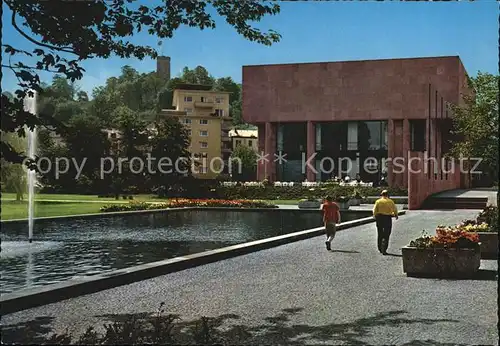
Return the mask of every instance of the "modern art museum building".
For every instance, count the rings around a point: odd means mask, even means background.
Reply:
[[[452,122],[449,104],[461,104],[463,93],[468,92],[466,71],[458,56],[337,62],[281,64],[248,66],[243,66],[243,117],[245,121],[258,127],[259,152],[262,158],[258,163],[258,180],[283,181],[323,181],[336,176],[360,177],[364,181],[378,181],[385,175],[391,186],[408,187],[408,175],[405,170],[410,156],[422,154],[441,160],[448,149]]]

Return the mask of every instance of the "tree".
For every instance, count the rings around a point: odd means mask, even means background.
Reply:
[[[231,160],[233,160],[233,170],[232,174],[235,180],[242,181],[251,181],[255,180],[256,176],[257,156],[255,152],[252,148],[242,145],[238,145],[233,151],[231,155]],[[239,167],[239,164],[236,163],[241,162],[241,172],[238,171],[234,172],[234,167]]]
[[[88,102],[89,100],[87,93],[84,91],[79,91],[77,94],[77,101],[80,102]]]
[[[67,123],[73,118],[80,115],[86,114],[86,106],[84,102],[75,101],[71,100],[67,100],[69,101],[55,102],[53,117],[56,119],[64,123]]]
[[[104,126],[110,126],[112,122],[113,118],[113,113],[121,104],[121,97],[112,85],[109,78],[106,86],[102,86],[94,88],[93,93],[93,99],[90,106],[90,114],[97,118],[101,120]]]
[[[195,69],[191,70],[187,67],[184,67],[182,74],[180,78],[184,83],[195,84],[205,85],[210,86],[214,86],[215,78],[209,74],[207,70],[202,66],[197,66]]]
[[[76,83],[72,82],[71,83],[64,77],[58,74],[56,74],[53,78],[51,85],[45,88],[42,93],[43,96],[57,99],[68,100],[74,100],[78,92],[78,87],[77,89]]]
[[[219,78],[215,81],[213,89],[216,91],[221,91],[228,92],[232,93],[229,96],[229,102],[230,104],[241,99],[241,85],[234,82],[232,78],[230,77],[221,77],[223,78]]]
[[[90,102],[91,113],[95,116],[103,119],[106,126],[111,126],[113,121],[114,113],[120,107],[125,107],[131,111],[137,113],[143,120],[154,120],[160,108],[161,94],[166,85],[166,81],[161,78],[154,72],[141,74],[129,66],[123,66],[121,75],[118,78],[114,77],[108,78],[105,86],[99,87],[93,90],[94,99]]]
[[[472,95],[463,95],[464,105],[453,105],[453,133],[455,137],[460,139],[452,143],[451,155],[457,158],[461,156],[468,158],[482,158],[482,167],[490,179],[498,180],[498,169],[499,165],[498,158],[498,139],[499,84],[500,80],[499,77],[488,73],[483,73],[479,72],[477,77],[469,78],[469,87],[473,91]]]
[[[130,38],[139,32],[144,31],[161,39],[173,37],[175,31],[183,25],[203,29],[216,27],[213,12],[224,18],[237,32],[247,39],[265,45],[271,45],[280,40],[280,35],[272,30],[264,32],[252,25],[267,15],[277,15],[280,10],[279,5],[271,2],[254,0],[242,1],[182,1],[163,0],[160,6],[149,3],[139,4],[135,1],[112,0],[108,1],[93,0],[85,1],[27,1],[5,0],[4,2],[11,14],[10,25],[35,47],[30,51],[17,48],[14,42],[2,43],[2,47],[9,58],[2,61],[2,67],[11,70],[19,80],[19,88],[15,93],[15,100],[9,100],[7,96],[2,95],[2,116],[1,131],[7,133],[17,132],[21,137],[25,135],[25,126],[31,129],[35,126],[52,125],[57,129],[64,127],[49,114],[32,114],[24,110],[23,103],[25,96],[31,94],[30,89],[42,93],[41,83],[38,72],[42,70],[61,74],[73,82],[82,78],[84,70],[80,65],[81,61],[96,58],[106,59],[113,55],[123,58],[157,58],[157,52],[151,47],[131,42]],[[21,162],[24,156],[7,143],[1,141],[1,156],[11,162]],[[208,10],[207,5],[213,8]]]
[[[121,106],[115,112],[114,123],[119,132],[119,136],[112,156],[114,159],[116,169],[113,171],[111,183],[116,197],[118,197],[121,193],[130,192],[130,190],[144,190],[146,186],[145,175],[145,169],[141,166],[141,162],[146,162],[146,152],[149,148],[149,139],[150,135],[145,121],[139,117],[138,113],[131,110],[125,106]],[[120,165],[119,158],[128,159]]]
[[[233,125],[240,125],[244,124],[243,118],[242,115],[242,105],[241,92],[239,98],[240,99],[233,101],[230,105],[230,114],[232,118],[233,122]]]
[[[1,165],[1,171],[2,190],[4,189],[8,192],[15,192],[17,201],[23,200],[23,196],[26,191],[27,180],[26,177],[27,174],[22,165],[18,163],[8,163],[2,158],[0,159]],[[2,141],[6,142],[20,152],[26,151],[27,147],[27,141],[13,134],[2,134]]]
[[[153,165],[154,171],[149,173],[149,180],[151,189],[156,191],[161,195],[173,188],[180,185],[183,180],[190,177],[192,164],[188,149],[190,142],[190,138],[185,127],[173,117],[166,117],[155,123],[152,138],[150,142],[151,150],[151,157],[154,158]],[[167,163],[169,166],[163,167],[159,167],[159,162],[163,157],[163,164]]]
[[[76,83],[71,83],[65,78],[59,75],[54,75],[51,85],[42,85],[43,92],[39,96],[37,100],[38,111],[53,118],[59,122],[66,124],[73,117],[87,112],[88,98],[84,91],[80,91]]]
[[[73,118],[68,125],[68,130],[63,133],[63,138],[65,145],[65,149],[67,156],[76,161],[80,165],[84,164],[81,173],[78,177],[75,165],[71,163],[69,171],[60,177],[56,183],[65,189],[74,191],[75,183],[80,193],[90,193],[99,189],[101,162],[101,158],[108,157],[110,145],[107,138],[107,134],[103,132],[100,120],[90,115],[80,115]],[[56,147],[56,152],[64,148]]]

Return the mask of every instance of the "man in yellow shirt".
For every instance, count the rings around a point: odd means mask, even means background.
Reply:
[[[381,194],[381,198],[376,201],[373,210],[373,214],[376,220],[377,231],[378,235],[377,243],[379,252],[386,255],[389,242],[390,235],[392,230],[392,217],[398,218],[398,212],[394,202],[388,197],[388,190],[383,190]]]

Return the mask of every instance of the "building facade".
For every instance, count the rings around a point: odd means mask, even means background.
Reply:
[[[411,153],[425,153],[440,160],[449,148],[449,133],[452,124],[449,103],[462,104],[462,93],[467,92],[467,74],[459,56],[338,62],[243,66],[243,116],[245,121],[258,126],[258,151],[267,154],[267,160],[261,160],[258,169],[258,178],[274,181],[323,181],[334,176],[358,176],[364,181],[378,182],[385,176],[391,186],[408,187],[407,172],[395,165],[405,166]],[[285,158],[281,161],[275,159],[280,156]]]
[[[192,154],[193,158],[198,160],[199,165],[193,169],[194,176],[198,178],[209,179],[215,178],[220,174],[226,174],[228,167],[228,161],[231,154],[231,140],[229,136],[229,132],[231,124],[231,119],[229,116],[229,93],[211,91],[209,87],[185,84],[174,91],[173,98],[173,110],[162,110],[160,115],[165,116],[174,116],[178,118],[180,122],[187,127],[190,138],[189,152]]]

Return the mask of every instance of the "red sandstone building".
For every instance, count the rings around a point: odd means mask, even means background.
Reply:
[[[243,66],[243,116],[245,121],[258,126],[259,151],[268,155],[258,166],[258,180],[267,178],[273,181],[323,181],[339,174],[340,167],[344,173],[350,162],[352,169],[348,174],[353,179],[358,173],[363,181],[378,181],[382,175],[386,175],[390,186],[408,187],[417,183],[411,180],[406,171],[397,170],[389,158],[396,158],[406,166],[409,158],[424,155],[438,159],[438,166],[429,168],[434,174],[420,175],[420,185],[426,179],[440,182],[426,190],[442,190],[464,185],[459,176],[449,176],[441,171],[441,159],[448,148],[449,133],[451,126],[449,103],[458,104],[462,102],[461,95],[467,91],[467,74],[459,56],[339,62],[283,64],[250,66]],[[286,162],[273,162],[279,152],[285,155]],[[310,166],[303,164],[309,159]]]

